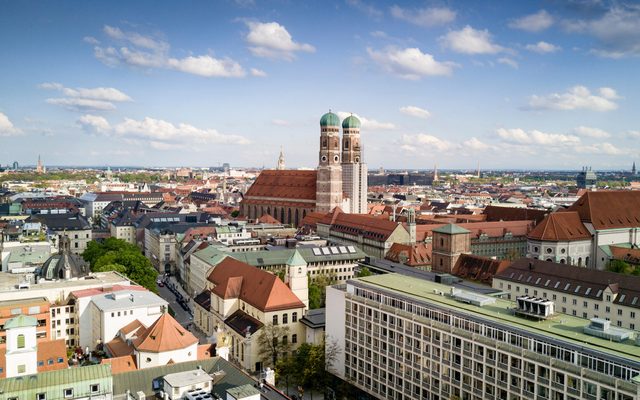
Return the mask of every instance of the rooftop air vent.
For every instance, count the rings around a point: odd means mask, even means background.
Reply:
[[[531,317],[538,319],[546,319],[552,317],[554,313],[554,302],[547,299],[527,296],[519,296],[516,300],[517,307],[515,313],[521,315]]]
[[[485,296],[475,293],[463,291],[452,287],[450,293],[452,298],[460,302],[474,305],[480,307],[491,304],[495,304],[496,300],[494,297]]]
[[[615,327],[611,327],[609,320],[598,318],[592,318],[589,325],[583,328],[584,333],[592,336],[602,338],[608,340],[612,340],[616,342],[621,342],[627,339],[631,338],[631,332],[627,330]]]

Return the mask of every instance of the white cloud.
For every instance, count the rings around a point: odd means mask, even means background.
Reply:
[[[570,145],[575,145],[580,143],[579,137],[572,135],[549,133],[542,132],[537,130],[526,131],[520,128],[507,129],[505,128],[499,128],[496,131],[498,137],[504,142],[516,144],[528,144],[549,146],[552,147]]]
[[[216,58],[211,55],[192,55],[182,58],[170,57],[170,44],[161,39],[143,35],[136,32],[124,32],[119,28],[106,25],[103,30],[107,38],[123,44],[117,47],[113,46],[94,46],[94,54],[96,58],[105,64],[113,67],[123,64],[146,69],[157,68],[173,70],[204,77],[240,78],[246,76],[246,71],[239,63],[228,57]]]
[[[17,135],[21,134],[21,131],[13,125],[8,116],[1,112],[0,113],[0,136],[10,136]]]
[[[301,51],[306,52],[315,52],[315,48],[311,44],[293,42],[292,37],[285,27],[276,22],[261,23],[259,22],[246,22],[249,29],[246,39],[250,45],[249,49],[255,56],[278,59],[291,60],[295,58],[295,52]]]
[[[456,149],[458,146],[448,141],[429,134],[424,134],[409,135],[403,135],[401,139],[401,148],[406,151],[411,153],[434,152],[447,152]]]
[[[259,69],[253,68],[252,67],[250,71],[252,76],[259,77],[266,77],[267,75],[268,74],[264,71]]]
[[[370,32],[370,35],[375,38],[386,38],[388,37],[387,33],[383,31],[377,30],[378,31],[374,31]]]
[[[280,126],[289,126],[290,124],[290,122],[286,120],[278,119],[274,119],[271,121],[273,125]]]
[[[609,156],[628,154],[630,151],[626,149],[621,149],[610,143],[605,142],[603,143],[598,143],[586,146],[578,146],[575,150],[579,153],[584,153],[598,155],[611,155]]]
[[[565,21],[564,26],[570,32],[587,34],[596,39],[597,45],[591,52],[604,57],[617,58],[640,55],[640,8],[635,4],[626,4],[622,2],[615,2],[613,6],[606,11],[602,16],[589,20],[575,20]]]
[[[439,76],[443,75],[447,76],[451,75],[453,68],[458,65],[452,62],[442,62],[436,61],[432,55],[427,53],[423,53],[419,48],[413,48],[399,49],[394,47],[390,47],[381,51],[377,51],[367,47],[367,51],[371,59],[381,65],[383,69],[400,77],[406,79],[416,80],[426,76]]]
[[[88,114],[80,117],[77,122],[84,130],[90,133],[99,133],[103,134],[109,132],[111,128],[109,123],[104,117]]]
[[[467,149],[470,149],[476,151],[484,151],[488,150],[492,148],[492,146],[485,143],[474,137],[471,138],[463,142],[463,147]]]
[[[626,132],[626,136],[629,138],[634,139],[640,139],[640,130],[631,130]]]
[[[589,89],[584,86],[575,86],[563,93],[554,93],[544,96],[534,95],[530,97],[528,108],[538,110],[550,109],[551,110],[571,110],[584,109],[596,111],[608,111],[616,109],[619,106],[613,101],[619,98],[614,89],[605,87],[598,90],[599,95],[592,94]]]
[[[509,23],[509,27],[516,29],[524,30],[530,32],[539,32],[549,28],[553,25],[554,19],[546,10],[541,10],[534,14],[528,15],[521,18],[515,20]]]
[[[346,0],[346,3],[350,6],[362,12],[368,16],[375,19],[379,19],[384,15],[382,11],[376,8],[376,7],[361,0]]]
[[[206,77],[243,77],[246,73],[240,64],[233,60],[228,58],[221,59],[217,59],[207,55],[192,57],[191,56],[180,59],[170,58],[167,64],[173,69],[183,72]]]
[[[59,83],[53,82],[47,82],[39,85],[40,89],[55,90],[60,92],[67,97],[59,98],[50,98],[46,100],[47,103],[64,107],[73,111],[103,111],[114,110],[116,107],[114,103],[119,102],[128,102],[133,100],[127,94],[117,89],[109,87],[85,88],[69,88]]]
[[[511,58],[507,57],[502,57],[498,59],[497,62],[502,64],[507,65],[515,69],[518,69],[519,66],[517,62]]]
[[[85,36],[83,39],[84,42],[89,44],[96,45],[100,43],[95,37],[89,36]]]
[[[552,44],[544,41],[539,41],[538,43],[534,44],[529,44],[525,46],[527,50],[541,54],[553,53],[558,51],[561,50],[561,47]]]
[[[418,118],[425,119],[430,118],[431,114],[428,110],[415,106],[404,106],[399,109],[400,112],[406,115],[412,116]]]
[[[61,106],[68,109],[72,111],[106,111],[113,110],[117,107],[112,103],[106,101],[82,98],[49,98],[45,100],[49,104]]]
[[[340,111],[336,113],[340,118],[342,120],[353,114],[355,116],[360,120],[362,129],[365,130],[391,130],[396,129],[395,124],[388,122],[380,122],[376,120],[367,118],[354,113]]]
[[[580,126],[574,129],[573,128],[573,133],[580,136],[594,138],[607,138],[611,137],[610,133],[598,128],[588,127],[584,126]]]
[[[59,83],[53,82],[49,82],[38,85],[41,89],[56,90],[61,92],[66,96],[70,97],[100,100],[112,102],[127,102],[132,100],[128,95],[117,89],[109,87],[85,88],[68,88]]]
[[[429,8],[409,9],[403,8],[397,5],[391,6],[391,13],[395,18],[403,20],[413,24],[425,27],[430,27],[442,25],[449,23],[455,20],[456,16],[456,12],[446,7],[435,7]]]
[[[89,133],[97,133],[129,140],[142,140],[154,148],[159,149],[168,149],[187,144],[230,144],[245,145],[251,142],[247,139],[238,135],[224,135],[213,129],[201,129],[189,124],[182,123],[175,125],[167,121],[146,117],[142,121],[129,118],[125,118],[123,122],[112,126],[104,117],[92,115],[83,115],[77,122],[79,126]]]
[[[494,54],[508,50],[501,46],[493,43],[492,42],[492,36],[488,30],[477,30],[468,25],[461,30],[449,32],[445,35],[439,38],[440,42],[445,46],[458,53],[471,54]]]

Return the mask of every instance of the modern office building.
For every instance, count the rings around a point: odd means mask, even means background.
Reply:
[[[327,288],[327,308],[334,312],[326,314],[327,341],[337,341],[341,349],[330,369],[332,373],[379,399],[551,399],[556,400],[585,399],[632,400],[640,397],[640,349],[632,332],[608,326],[607,321],[583,319],[571,316],[553,314],[553,301],[524,296],[515,302],[464,291],[429,281],[393,274],[386,274],[351,280],[346,284]]]

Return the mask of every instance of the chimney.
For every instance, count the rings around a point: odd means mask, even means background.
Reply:
[[[533,262],[531,260],[529,263],[529,270],[533,270],[534,268]]]

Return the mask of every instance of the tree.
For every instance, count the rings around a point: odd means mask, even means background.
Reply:
[[[157,292],[157,287],[155,282],[157,277],[157,272],[153,267],[151,263],[140,251],[136,246],[119,239],[109,238],[102,243],[93,241],[88,244],[87,248],[83,254],[83,258],[90,263],[92,271],[96,272],[111,271],[116,271],[121,273],[134,282],[144,287],[153,292]]]
[[[372,275],[372,273],[368,267],[363,267],[361,268],[360,268],[357,274],[357,276],[358,278],[370,276]]]
[[[240,212],[239,210],[234,210],[233,212],[232,210],[231,217],[233,218],[237,218],[239,216]]]
[[[265,366],[275,368],[279,359],[286,358],[282,355],[287,354],[291,351],[292,345],[289,339],[289,326],[275,325],[270,322],[263,326],[257,338],[258,350],[258,356],[262,361]]]
[[[309,280],[308,285],[309,307],[310,309],[314,309],[321,308],[325,306],[326,293],[326,286],[330,285],[336,281],[336,276],[333,272],[329,274],[321,274]]]
[[[323,302],[322,293],[322,289],[316,284],[312,282],[308,283],[308,288],[309,308],[312,309],[317,309],[322,307]]]

